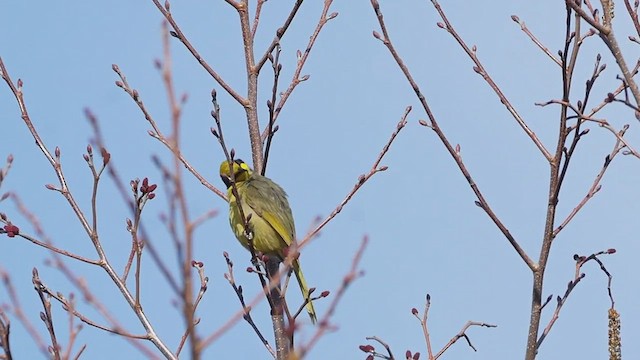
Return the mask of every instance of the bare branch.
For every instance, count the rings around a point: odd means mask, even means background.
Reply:
[[[333,0],[325,0],[323,9],[315,29],[309,40],[306,49],[302,52],[298,51],[297,56],[297,65],[288,88],[281,94],[280,99],[275,107],[273,115],[273,123],[276,122],[282,109],[293,92],[298,85],[309,78],[309,75],[301,76],[301,72],[322,29],[328,22],[338,16],[337,12],[330,14],[328,13],[332,4]],[[262,140],[266,139],[268,132],[268,127],[262,132]]]
[[[440,128],[437,121],[428,104],[425,97],[402,59],[393,45],[390,38],[377,0],[371,0],[372,6],[377,16],[380,27],[383,34],[381,35],[374,31],[373,36],[383,42],[407,79],[419,100],[429,119],[429,124],[425,121],[420,121],[421,125],[428,127],[434,131],[447,150],[453,158],[478,199],[477,203],[487,214],[500,230],[518,254],[530,269],[534,269],[536,265],[493,211],[486,200],[464,164],[459,149],[459,145],[454,148],[444,133]],[[547,154],[546,150],[542,152]]]
[[[410,106],[406,108],[401,120],[397,123],[396,128],[378,156],[368,173],[360,175],[357,182],[352,189],[338,206],[323,221],[307,234],[304,237],[299,243],[299,248],[301,248],[314,238],[322,228],[328,224],[335,216],[341,212],[343,208],[352,198],[361,187],[371,178],[376,174],[387,170],[388,166],[379,166],[382,160],[389,150],[392,144],[400,132],[407,125],[407,117],[411,110]]]
[[[444,23],[439,23],[438,25],[452,35],[467,54],[474,64],[473,70],[483,77],[483,78],[496,94],[501,102],[507,109],[512,116],[528,136],[538,148],[544,157],[550,162],[552,158],[550,153],[534,132],[528,126],[524,120],[504,94],[497,84],[492,79],[478,58],[476,52],[476,47],[470,48],[460,36],[455,29],[446,16],[440,5],[436,0],[431,0],[434,6]],[[385,33],[385,39],[389,42],[388,34]],[[382,15],[380,13],[379,21]]]
[[[608,281],[607,289],[609,297],[611,301],[611,306],[613,309],[614,303],[611,291],[611,285],[612,277],[602,262],[598,257],[602,255],[614,254],[616,249],[607,249],[609,250],[600,251],[587,256],[574,255],[574,259],[576,262],[574,278],[568,283],[566,291],[562,297],[558,296],[556,302],[556,308],[551,318],[537,341],[537,347],[539,348],[550,332],[553,326],[558,319],[560,312],[574,289],[586,275],[581,272],[582,267],[587,263],[592,260],[598,263],[602,271],[607,275]]]
[[[169,6],[166,7],[161,5],[159,0],[152,0],[158,9],[172,28],[171,35],[181,41],[187,49],[210,76],[214,78],[219,85],[232,97],[243,106],[248,101],[239,94],[229,85],[225,82],[221,75],[220,76],[199,53],[182,31],[173,17]],[[168,1],[166,1],[167,5]]]
[[[613,1],[609,0],[600,1],[603,7],[602,11],[604,19],[601,24],[597,18],[591,16],[583,10],[580,3],[572,0],[565,0],[565,2],[573,11],[597,30],[600,37],[604,43],[609,49],[612,55],[615,59],[622,73],[626,84],[632,92],[636,105],[640,107],[640,90],[637,85],[623,55],[614,33],[612,26],[613,8]]]
[[[330,321],[336,311],[337,307],[348,288],[353,282],[364,274],[362,270],[359,270],[360,263],[365,250],[368,244],[368,238],[366,235],[362,240],[359,248],[353,258],[349,272],[343,277],[342,283],[336,292],[334,297],[325,314],[320,320],[315,333],[308,342],[303,345],[299,346],[296,350],[300,358],[304,358],[307,353],[311,350],[325,333],[334,330],[334,326],[331,326]],[[329,292],[324,292],[322,297],[328,296]]]
[[[458,334],[455,335],[443,348],[439,353],[435,355],[434,359],[438,359],[442,354],[456,342],[461,338],[464,338],[469,346],[475,351],[478,350],[472,345],[470,340],[466,332],[467,329],[472,326],[488,327],[490,328],[498,326],[494,325],[480,322],[468,321],[463,327]]]
[[[524,21],[521,21],[519,17],[515,15],[511,15],[511,19],[519,25],[521,29],[534,43],[541,50],[555,63],[559,66],[563,66],[562,65],[559,59],[557,59],[555,55],[551,53],[551,51],[529,30]]]
[[[113,64],[113,69],[118,75],[121,80],[116,82],[116,86],[121,88],[132,98],[143,114],[153,129],[154,130],[149,132],[149,135],[158,140],[171,151],[174,152],[171,142],[161,131],[141,99],[138,91],[130,87],[124,75],[117,65]],[[179,151],[177,155],[185,168],[195,176],[200,182],[204,186],[222,198],[225,198],[224,192],[220,190],[207,181],[187,160]]]

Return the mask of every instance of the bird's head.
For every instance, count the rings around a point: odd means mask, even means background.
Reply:
[[[220,166],[220,176],[225,185],[229,188],[232,186],[233,182],[238,183],[247,181],[252,172],[251,168],[241,159],[237,159],[232,162],[228,162],[227,160],[223,161]]]

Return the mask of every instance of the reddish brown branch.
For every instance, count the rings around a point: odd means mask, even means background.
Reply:
[[[640,37],[640,23],[638,17],[638,8],[640,5],[637,1],[635,2],[633,8],[630,2],[630,0],[624,0],[625,6],[634,26],[636,30],[636,32]]]

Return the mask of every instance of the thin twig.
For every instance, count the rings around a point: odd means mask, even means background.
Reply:
[[[42,241],[32,236],[21,231],[17,236],[22,238],[36,245],[44,248],[48,250],[67,257],[89,264],[94,265],[99,265],[102,263],[98,260],[94,260],[71,252],[67,250],[62,249],[55,246],[51,243],[47,241]],[[13,193],[9,193],[9,197],[13,202],[18,210],[23,214],[28,214],[27,208],[17,194]],[[0,222],[8,224],[8,220],[5,220],[0,218]]]
[[[325,0],[323,9],[315,29],[309,40],[306,49],[302,52],[298,51],[297,56],[297,65],[289,85],[285,91],[281,94],[280,99],[275,107],[273,115],[273,123],[276,122],[282,109],[297,86],[308,79],[310,75],[305,75],[301,77],[301,73],[314,45],[323,27],[331,20],[337,17],[338,13],[336,12],[329,14],[328,13],[332,4],[333,0]],[[262,140],[267,138],[269,128],[267,127],[262,134]]]
[[[183,182],[181,147],[181,137],[182,107],[186,100],[186,96],[178,99],[174,85],[173,80],[169,30],[165,22],[162,29],[163,51],[163,59],[159,67],[162,77],[167,96],[167,101],[171,115],[171,132],[169,138],[169,147],[173,156],[173,167],[170,179],[172,184],[173,195],[169,200],[170,207],[174,208],[169,218],[170,227],[177,228],[179,223],[183,229],[182,240],[183,258],[179,258],[182,282],[181,298],[182,302],[182,313],[186,329],[185,334],[189,336],[190,358],[196,360],[200,359],[201,355],[199,344],[199,337],[196,326],[199,322],[196,318],[196,311],[199,300],[194,300],[193,287],[192,268],[194,261],[194,252],[193,235],[194,229],[189,212]],[[139,271],[136,271],[136,284],[139,284]],[[137,260],[138,269],[141,261]],[[165,10],[169,11],[168,5]]]
[[[51,355],[55,360],[61,360],[60,352],[61,348],[56,337],[55,328],[51,311],[51,305],[49,297],[51,295],[47,288],[42,284],[39,278],[37,269],[33,267],[32,275],[32,281],[35,289],[38,294],[44,310],[44,312],[40,312],[40,317],[47,329],[51,340],[51,345],[49,348]]]
[[[165,1],[165,6],[161,5],[160,0],[151,0],[165,18],[172,28],[171,35],[181,41],[187,49],[210,76],[214,78],[219,85],[232,97],[239,103],[243,105],[248,101],[239,94],[229,85],[225,82],[221,75],[218,74],[200,54],[184,34],[173,17],[170,11],[170,5],[169,0]]]
[[[454,38],[467,54],[474,64],[473,70],[483,77],[483,78],[496,94],[502,103],[527,135],[538,148],[544,157],[549,161],[553,158],[550,153],[538,137],[528,126],[522,117],[507,98],[499,87],[490,76],[482,64],[477,56],[475,45],[471,49],[457,32],[446,16],[439,3],[435,0],[431,0],[436,10],[444,23],[438,23],[438,26],[444,29],[454,37]],[[388,42],[388,34],[385,33],[385,38]],[[379,14],[379,21],[381,21],[382,14]]]
[[[600,191],[601,187],[600,183],[604,175],[615,156],[619,154],[626,146],[617,139],[613,149],[606,157],[602,167],[596,176],[592,184],[584,198],[578,203],[565,219],[554,231],[553,235],[554,237],[563,229],[567,226],[567,225],[577,214],[596,193]],[[626,130],[626,128],[619,133],[619,137],[623,137]]]
[[[278,128],[275,124],[275,109],[274,109],[277,99],[279,80],[282,67],[279,60],[281,49],[279,45],[274,50],[275,54],[269,57],[269,58],[272,63],[272,67],[274,75],[271,98],[267,103],[269,118],[267,129],[267,134],[262,171],[262,175],[265,176],[267,166],[273,138]]]
[[[569,296],[575,288],[586,275],[581,272],[582,267],[588,262],[592,260],[597,262],[602,270],[608,278],[607,288],[612,308],[615,302],[614,302],[611,289],[612,276],[598,257],[602,255],[614,254],[616,249],[607,249],[609,250],[600,251],[587,256],[574,255],[574,260],[576,261],[574,278],[569,282],[563,296],[557,296],[556,303],[556,308],[551,318],[537,341],[537,347],[539,348],[550,332],[553,326],[559,318],[560,313]]]
[[[245,302],[242,286],[237,285],[234,275],[233,268],[233,263],[230,258],[227,252],[224,252],[223,256],[224,256],[227,266],[228,272],[224,275],[226,279],[232,287],[241,304],[244,311],[243,318],[251,327],[267,350],[275,359],[276,353],[255,323],[251,315],[251,307],[247,306]]]
[[[173,272],[169,270],[165,260],[157,251],[154,244],[150,239],[143,224],[138,224],[138,238],[144,242],[147,250],[155,264],[167,281],[169,285],[176,295],[180,293],[177,281],[174,277]],[[123,201],[129,209],[132,215],[135,216],[137,204],[136,200],[131,198],[130,193],[131,187],[127,188],[124,181],[120,177],[113,159],[110,159],[110,167],[107,167],[108,174],[120,194]],[[94,132],[94,142],[98,149],[106,148],[106,143],[103,136],[100,125],[97,118],[89,109],[85,109],[85,115]]]
[[[562,65],[559,59],[557,59],[555,55],[551,53],[551,51],[529,30],[524,21],[521,21],[519,17],[515,15],[511,15],[511,19],[519,25],[521,29],[534,43],[541,50],[555,63],[559,66],[563,66]]]
[[[251,35],[254,40],[257,30],[260,18],[260,17],[261,12],[263,4],[268,0],[258,0],[256,5],[256,9],[254,15],[253,24],[251,27]]]
[[[365,250],[368,244],[368,238],[366,235],[362,240],[360,245],[352,260],[350,269],[347,274],[343,277],[342,282],[340,286],[335,293],[335,295],[326,312],[320,320],[313,336],[304,344],[300,346],[296,350],[300,358],[304,358],[317,343],[321,339],[324,334],[335,329],[335,327],[331,325],[330,320],[334,315],[338,305],[349,287],[354,281],[364,275],[363,271],[358,269]],[[324,296],[329,295],[326,292]]]
[[[276,30],[275,36],[270,45],[268,46],[260,60],[256,63],[255,67],[255,71],[259,72],[267,61],[269,56],[280,42],[280,41],[288,29],[296,15],[302,4],[304,0],[296,0],[283,25]]]
[[[173,152],[171,142],[161,131],[142,100],[137,90],[130,87],[125,76],[117,65],[112,66],[114,72],[120,77],[120,81],[116,81],[116,86],[121,88],[132,98],[143,114],[146,120],[152,127],[153,131],[149,131],[149,135],[159,141]],[[220,190],[207,181],[188,161],[181,152],[177,154],[181,162],[187,170],[193,174],[205,187],[224,199],[225,197],[224,192]]]
[[[388,354],[385,354],[378,353],[372,345],[361,345],[360,348],[363,352],[371,354],[374,357],[378,357],[387,360],[395,360],[394,356],[389,345],[384,341],[380,338],[376,336],[370,336],[365,338],[367,340],[371,340],[375,341],[379,343],[384,347]]]
[[[298,244],[300,249],[304,246],[314,237],[336,216],[337,216],[363,185],[376,174],[387,170],[388,166],[380,166],[381,162],[389,150],[392,144],[400,132],[407,125],[407,118],[411,110],[410,106],[406,108],[404,113],[400,120],[396,125],[395,129],[374,162],[368,173],[360,175],[356,183],[352,189],[335,209],[321,222],[312,230],[308,232]]]
[[[4,288],[5,288],[10,300],[10,306],[9,311],[14,314],[27,331],[27,332],[41,353],[48,358],[50,355],[44,340],[32,322],[26,315],[23,310],[23,303],[19,297],[15,288],[12,283],[8,273],[4,269],[0,268],[0,276],[2,279]]]
[[[45,295],[56,300],[62,305],[64,310],[72,314],[81,321],[91,326],[107,332],[134,339],[149,340],[148,334],[138,335],[127,332],[117,328],[101,325],[90,319],[75,309],[65,297],[60,293],[55,293],[48,288],[40,279],[35,268],[34,269],[34,276],[33,278],[34,286],[42,299],[46,299]],[[47,321],[53,326],[52,319],[47,315]],[[49,330],[51,334],[53,328]]]
[[[10,337],[11,333],[11,324],[9,319],[2,308],[0,308],[0,346],[4,353],[0,358],[8,360],[13,360],[11,349]]]
[[[466,332],[467,329],[472,326],[488,327],[489,328],[497,327],[497,325],[488,324],[482,322],[468,321],[462,328],[459,333],[454,336],[434,357],[434,360],[439,358],[445,352],[456,342],[461,338],[464,338],[467,342],[468,346],[472,348],[474,351],[478,351],[472,344]]]
[[[637,33],[640,37],[640,22],[638,18],[638,8],[640,5],[637,1],[635,2],[633,8],[630,2],[630,0],[624,0],[625,6],[630,17],[631,18]]]
[[[428,359],[435,360],[441,356],[458,340],[464,337],[467,341],[468,345],[475,351],[477,351],[475,347],[472,345],[468,335],[464,332],[471,326],[479,326],[492,328],[498,326],[484,323],[469,321],[464,325],[461,331],[457,334],[434,356],[432,352],[431,341],[428,328],[428,315],[431,303],[431,298],[429,294],[426,295],[425,309],[422,318],[416,308],[412,308],[412,313],[419,321],[421,325],[427,346],[428,354]]]
[[[637,106],[640,106],[640,90],[633,78],[632,73],[629,69],[616,38],[612,27],[613,7],[613,1],[601,1],[603,6],[602,13],[604,19],[601,23],[595,18],[586,13],[582,8],[580,3],[573,0],[565,0],[565,2],[573,11],[597,30],[600,37],[605,44],[609,49],[620,69],[626,84],[631,91],[635,100]]]

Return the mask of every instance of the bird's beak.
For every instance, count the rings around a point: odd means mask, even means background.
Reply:
[[[220,176],[224,184],[229,188],[232,186],[232,180],[229,175],[225,174],[221,174]]]

